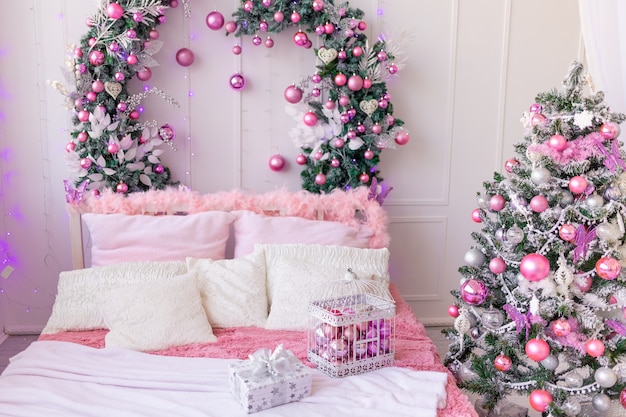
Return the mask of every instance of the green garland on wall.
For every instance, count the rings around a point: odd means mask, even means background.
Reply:
[[[409,138],[402,121],[393,117],[393,108],[385,81],[400,69],[394,61],[397,54],[381,36],[371,47],[364,33],[367,26],[361,10],[349,8],[347,3],[335,7],[333,0],[247,0],[233,14],[233,20],[226,23],[227,32],[239,37],[252,36],[254,45],[261,44],[259,32],[278,33],[288,28],[297,27],[293,43],[306,48],[313,47],[308,35],[319,36],[324,46],[313,49],[320,61],[316,73],[285,89],[285,99],[294,104],[293,115],[299,122],[289,134],[302,151],[297,160],[304,168],[301,174],[303,189],[317,193],[366,185],[376,187],[382,181],[378,167],[381,150],[408,143]],[[178,6],[178,0],[120,0],[116,2],[106,2],[87,20],[88,32],[82,36],[79,46],[72,46],[67,54],[68,81],[73,87],[71,91],[54,81],[52,85],[66,95],[74,126],[67,149],[72,178],[66,182],[66,190],[73,191],[70,182],[80,190],[89,189],[96,193],[107,188],[126,193],[165,188],[173,184],[169,169],[161,162],[164,143],[174,147],[175,129],[168,125],[158,126],[156,121],[140,122],[140,102],[150,94],[156,94],[174,106],[179,104],[156,87],[138,94],[130,94],[126,83],[135,76],[144,82],[151,77],[151,67],[158,65],[153,57],[161,47],[157,27],[166,22],[165,9]],[[207,15],[207,25],[212,29],[222,28],[224,19],[218,11]],[[182,65],[192,65],[193,53],[187,49],[177,62]],[[269,36],[264,45],[271,47],[273,42]],[[186,13],[189,5],[185,0]]]

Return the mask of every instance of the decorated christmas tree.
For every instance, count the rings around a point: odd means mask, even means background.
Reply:
[[[545,416],[581,416],[626,415],[626,275],[620,270],[625,261],[624,220],[626,213],[626,165],[618,137],[624,115],[610,112],[601,92],[595,92],[581,64],[573,63],[563,83],[562,91],[554,90],[539,94],[522,119],[526,131],[522,142],[515,145],[516,156],[506,161],[503,173],[496,173],[477,195],[478,208],[472,213],[473,220],[481,225],[481,231],[472,233],[474,243],[465,256],[460,289],[452,291],[456,301],[448,310],[455,319],[453,328],[444,331],[451,343],[444,362],[456,376],[460,387],[482,395],[482,407],[492,411],[500,401],[512,393],[528,394],[530,406]]]

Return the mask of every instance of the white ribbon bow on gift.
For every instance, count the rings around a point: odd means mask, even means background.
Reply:
[[[268,374],[273,377],[277,377],[289,373],[292,369],[292,354],[280,344],[272,353],[271,349],[263,348],[258,350],[253,354],[249,355],[249,358],[253,365],[252,372],[253,375],[260,376]]]

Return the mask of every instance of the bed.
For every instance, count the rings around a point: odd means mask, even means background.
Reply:
[[[352,415],[367,416],[473,417],[477,415],[466,396],[457,388],[454,378],[441,363],[431,340],[389,277],[389,242],[386,213],[365,188],[322,195],[282,190],[261,194],[233,191],[202,195],[182,188],[125,195],[105,193],[97,197],[68,190],[73,269],[60,273],[58,291],[50,319],[38,340],[14,357],[0,377],[0,416],[182,416],[282,416],[312,416]],[[395,356],[393,365],[345,378],[333,378],[317,370],[307,359],[307,296],[322,282],[339,278],[348,267],[360,275],[376,279],[388,286],[395,302]],[[311,369],[311,392],[299,400],[258,411],[244,408],[228,389],[228,365],[248,360],[252,353],[281,346]]]

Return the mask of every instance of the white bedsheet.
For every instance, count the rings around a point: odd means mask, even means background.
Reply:
[[[0,377],[0,416],[23,417],[140,417],[166,417],[246,416],[247,414],[228,390],[228,364],[232,361],[224,359],[167,357],[114,348],[96,349],[66,342],[48,341],[36,341],[14,358]],[[397,367],[389,367],[361,375],[335,379],[313,370],[312,395],[300,401],[253,413],[259,417],[281,417],[346,416],[377,417],[389,416],[436,417],[437,409],[445,406],[445,385],[448,375],[437,372],[419,372]]]

